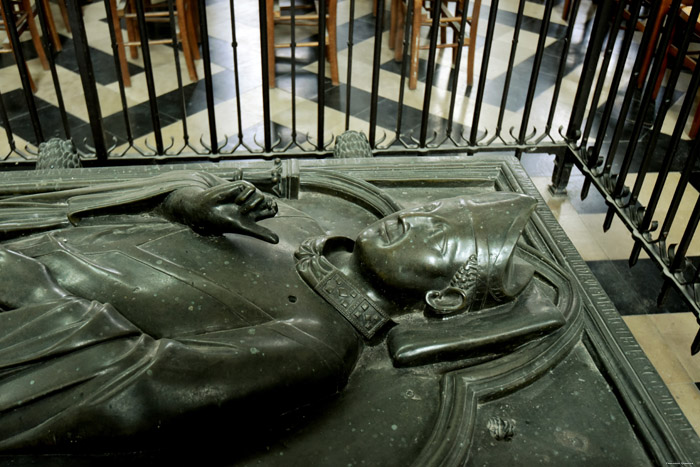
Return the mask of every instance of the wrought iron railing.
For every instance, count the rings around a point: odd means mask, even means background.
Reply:
[[[584,64],[584,71],[573,111],[583,112],[586,88],[596,83],[588,116],[585,121],[573,118],[566,134],[569,150],[558,158],[553,187],[565,188],[570,164],[575,164],[587,177],[581,193],[585,199],[592,184],[605,198],[608,208],[603,228],[607,231],[616,215],[631,232],[635,243],[628,262],[634,267],[643,248],[662,270],[664,283],[657,300],[661,305],[673,285],[684,297],[697,318],[700,307],[700,297],[698,293],[700,269],[697,260],[687,255],[700,218],[700,200],[693,201],[689,183],[696,166],[700,146],[696,138],[692,143],[686,158],[682,160],[678,151],[700,82],[700,67],[695,68],[684,96],[670,140],[661,147],[659,140],[664,122],[674,120],[669,114],[684,63],[683,59],[674,60],[660,99],[656,100],[654,95],[667,57],[667,50],[675,33],[678,57],[685,57],[693,37],[700,9],[700,4],[696,3],[689,12],[687,22],[680,21],[681,0],[672,0],[669,11],[664,11],[663,2],[654,2],[648,13],[647,24],[653,24],[659,15],[665,15],[658,40],[654,38],[654,29],[647,26],[641,39],[636,57],[628,58],[643,2],[601,2],[595,18],[593,32]],[[671,198],[662,201],[662,191],[670,185],[668,177],[674,164],[681,167],[679,179]],[[695,205],[688,219],[678,215],[683,202]],[[664,154],[657,172],[650,172],[650,162],[662,150]],[[594,121],[599,125],[594,144],[589,146],[588,141]],[[602,116],[598,119],[594,113],[602,96],[606,99]],[[700,332],[690,347],[693,354],[700,352]],[[651,70],[645,76],[645,57],[653,51]],[[623,133],[628,130],[632,121],[631,133],[625,136],[628,143],[624,151],[620,150]],[[620,46],[615,67],[611,67],[613,49]],[[622,77],[630,70],[629,61],[633,62],[626,87],[622,85]],[[629,173],[633,164],[638,165],[633,183]],[[672,240],[670,236],[673,227],[683,233]],[[642,190],[652,186],[651,191],[642,202]],[[624,96],[620,106],[615,102],[619,92]],[[606,94],[601,92],[607,81],[610,85]],[[652,125],[644,116],[654,114]],[[636,109],[632,112],[632,102],[639,98]],[[617,110],[617,122],[610,119]],[[619,29],[626,17],[625,30]],[[605,52],[600,56],[606,36]],[[597,66],[600,70],[594,80]]]
[[[236,11],[240,6],[228,1],[231,33],[230,49],[233,80],[227,84],[237,96],[241,95],[241,64],[238,58],[241,48],[259,47],[261,79],[258,107],[262,109],[261,123],[246,131],[242,122],[245,111],[237,98],[235,114],[222,117],[233,123],[225,132],[233,137],[224,136],[220,130],[222,118],[215,110],[215,82],[211,64],[211,48],[205,2],[197,1],[207,115],[207,128],[203,135],[193,135],[189,126],[175,21],[171,13],[169,30],[180,99],[178,113],[181,131],[170,143],[164,135],[156,88],[159,78],[151,61],[151,44],[142,43],[144,84],[148,94],[150,122],[153,132],[149,142],[138,142],[133,131],[134,124],[129,105],[129,93],[118,62],[118,42],[113,27],[111,0],[103,0],[107,19],[102,26],[104,37],[110,36],[124,128],[117,145],[106,136],[99,95],[90,54],[90,45],[79,2],[67,0],[76,62],[87,107],[90,132],[87,142],[75,141],[84,154],[87,163],[105,164],[110,159],[127,157],[135,163],[172,156],[208,156],[214,159],[257,156],[296,157],[327,155],[332,151],[335,136],[342,130],[352,129],[350,103],[359,91],[366,97],[367,92],[352,86],[359,79],[353,71],[355,11],[357,0],[345,0],[347,15],[344,19],[348,29],[346,71],[343,81],[345,108],[344,128],[335,127],[329,136],[325,96],[329,87],[324,66],[318,66],[315,128],[299,128],[297,114],[297,57],[294,8],[291,9],[291,43],[290,102],[287,108],[291,115],[290,135],[284,141],[275,133],[272,113],[283,110],[271,102],[267,29],[269,1],[259,0],[259,44],[247,37],[242,43],[237,30]],[[395,120],[380,116],[380,83],[392,72],[382,71],[382,51],[388,47],[381,35],[388,18],[384,0],[377,0],[378,5],[373,44],[368,124],[360,129],[368,135],[370,145],[376,153],[466,152],[513,150],[520,154],[525,151],[561,152],[566,144],[555,128],[555,112],[566,113],[570,102],[561,108],[559,100],[575,23],[564,26],[558,24],[557,35],[562,41],[558,70],[546,121],[538,121],[539,131],[533,126],[532,112],[554,1],[546,1],[533,63],[528,79],[520,75],[514,84],[512,77],[524,16],[525,0],[520,1],[515,20],[513,39],[503,85],[490,83],[494,38],[499,14],[513,16],[511,12],[499,10],[499,0],[493,0],[488,8],[481,8],[482,24],[486,24],[485,35],[476,39],[483,44],[476,88],[467,87],[464,81],[462,48],[457,48],[446,91],[439,88],[441,101],[436,103],[436,69],[443,66],[438,59],[438,14],[430,26],[426,76],[423,88],[411,91],[406,88],[414,2],[408,2],[403,37],[404,51],[396,95]],[[32,95],[22,47],[15,47],[14,51],[34,132],[33,138],[27,141],[30,154],[46,137]],[[78,84],[61,82],[56,72],[55,53],[51,41],[43,40],[48,53],[57,105],[61,113],[62,137],[71,138],[72,133],[63,98],[63,88]],[[528,89],[519,122],[509,129],[503,125],[509,93],[513,88]],[[11,123],[4,112],[0,116],[7,135],[9,150],[3,157],[21,165],[34,158],[14,142]],[[485,92],[490,86],[502,94],[496,123],[484,123],[483,104]],[[325,63],[325,3],[319,2],[318,63]],[[134,2],[140,35],[146,38],[147,26],[142,2]],[[408,110],[420,113],[420,127],[407,128],[406,118]],[[468,19],[464,13],[455,42],[463,42]],[[41,2],[37,2],[37,9],[42,28],[47,31],[47,20]],[[405,97],[410,92],[414,103],[418,92],[423,108],[408,107]],[[431,106],[440,108],[438,114],[446,117],[437,123],[431,120]],[[11,23],[8,28],[13,43],[20,43]],[[378,128],[379,118],[392,128],[382,133]],[[167,1],[169,12],[174,12],[175,0]],[[475,1],[466,0],[463,7],[469,11]],[[470,107],[471,112],[455,110]],[[304,1],[292,0],[293,6]],[[2,0],[7,9],[10,2]]]

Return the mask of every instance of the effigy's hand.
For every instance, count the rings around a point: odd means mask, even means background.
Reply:
[[[36,260],[13,251],[0,247],[0,286],[0,307],[7,309],[14,309],[55,300],[65,297],[70,294],[58,284],[44,265]]]
[[[203,190],[199,188],[184,188],[176,191],[169,196],[165,204],[166,212],[177,221],[189,226],[195,231],[204,235],[218,235],[226,233],[235,233],[249,235],[270,243],[277,243],[279,240],[277,235],[268,229],[259,225],[257,221],[274,216],[277,212],[277,204],[272,198],[261,193],[249,182],[241,180],[219,185]]]

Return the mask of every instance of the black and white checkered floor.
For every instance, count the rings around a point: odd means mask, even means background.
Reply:
[[[629,233],[617,219],[608,233],[603,234],[602,225],[606,207],[601,197],[592,191],[585,201],[579,200],[583,178],[576,170],[571,178],[568,197],[552,198],[546,190],[552,170],[552,156],[526,153],[522,162],[557,218],[612,299],[695,429],[700,432],[700,360],[689,355],[689,347],[698,327],[692,312],[674,291],[662,309],[654,305],[662,281],[658,270],[645,255],[632,270],[626,265],[632,242]],[[258,2],[236,2],[236,21],[239,50],[240,95],[235,94],[229,4],[223,0],[207,0],[207,11],[218,134],[237,135],[236,102],[243,108],[242,123],[249,144],[262,127],[261,76],[259,51]],[[107,137],[123,146],[126,132],[103,2],[94,2],[83,9]],[[350,128],[367,132],[369,116],[374,25],[371,0],[357,0],[355,12],[352,88]],[[503,128],[519,127],[544,8],[541,1],[528,1]],[[55,56],[72,136],[75,142],[91,142],[87,111],[71,39],[55,11],[64,50]],[[151,48],[161,122],[166,138],[182,139],[182,118],[172,48],[156,45]],[[561,18],[562,1],[555,8],[549,30],[530,125],[543,128],[551,100],[566,24]],[[325,94],[326,140],[344,130],[349,0],[339,0],[338,25],[341,84],[333,86],[328,79]],[[580,74],[592,17],[589,0],[582,1],[553,129],[566,124]],[[0,87],[19,148],[35,140],[18,76],[11,54],[0,55]],[[296,93],[298,132],[315,134],[317,103],[317,60],[313,49],[298,49]],[[23,48],[38,89],[35,96],[45,136],[64,136],[50,74],[42,69],[27,35]],[[126,92],[134,136],[144,148],[143,140],[153,141],[145,74],[142,59],[129,59],[133,85]],[[393,60],[393,52],[384,46],[382,53],[378,130],[393,135],[398,107],[400,65]],[[277,87],[270,92],[274,129],[285,139],[291,132],[291,87],[289,49],[277,49]],[[480,128],[495,128],[507,66],[508,53],[494,53],[490,65]],[[184,75],[184,92],[189,132],[197,142],[200,134],[208,134],[204,81],[192,82]],[[436,128],[446,126],[450,94],[446,92],[451,68],[450,53],[439,54],[431,106],[431,124]],[[421,56],[418,89],[406,92],[402,128],[405,134],[420,127],[427,54]],[[494,49],[510,50],[518,0],[500,0]],[[670,135],[691,75],[683,73],[650,171],[657,170]],[[455,115],[455,132],[468,125],[473,112],[475,89],[467,89],[461,76]],[[483,1],[478,35],[475,71],[479,69],[489,2]],[[677,225],[686,221],[699,193],[695,188],[687,189]],[[652,172],[640,201],[647,200],[655,177]],[[688,140],[683,141],[676,160],[688,157]],[[8,145],[4,135],[0,135],[0,154],[6,154]],[[700,242],[694,242],[688,255],[700,255]],[[671,231],[672,240],[680,238],[680,228]],[[200,80],[204,75],[200,60],[197,64]],[[652,122],[653,115],[639,116]],[[388,43],[388,26],[383,39]]]

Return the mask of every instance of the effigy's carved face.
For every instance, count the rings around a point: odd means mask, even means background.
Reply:
[[[465,263],[473,252],[473,233],[471,216],[465,204],[466,198],[458,197],[433,202],[419,207],[402,210],[384,218],[367,227],[357,238],[355,250],[363,270],[390,287],[411,291],[424,292],[445,287],[460,266]]]

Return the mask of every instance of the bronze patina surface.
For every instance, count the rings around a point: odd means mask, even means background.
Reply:
[[[0,460],[13,464],[171,461],[188,459],[217,464],[266,465],[535,465],[649,465],[698,460],[699,441],[612,306],[513,157],[489,156],[231,163],[101,169],[78,169],[0,175]]]

